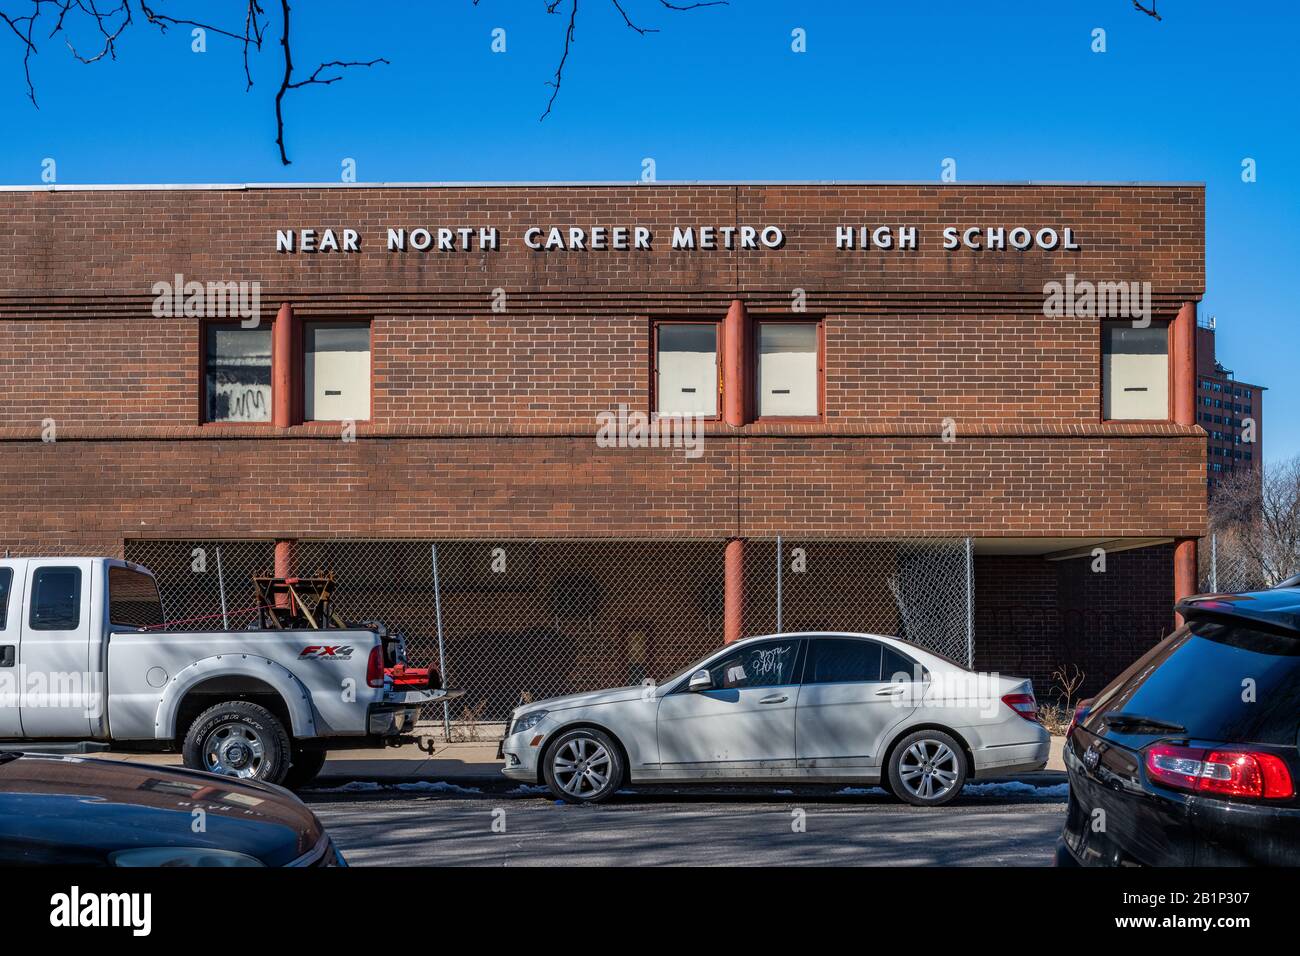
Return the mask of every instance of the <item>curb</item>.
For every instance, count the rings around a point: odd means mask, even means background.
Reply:
[[[514,793],[527,794],[520,788],[534,787],[539,795],[544,795],[544,789],[497,775],[402,776],[363,774],[321,774],[302,792],[322,796],[341,796],[390,795],[394,792],[459,795],[476,795],[464,791],[476,791],[483,795]],[[778,781],[753,785],[665,784],[637,785],[636,792],[645,794],[684,793],[743,795],[770,795],[776,790],[793,789],[822,792],[828,795],[853,796],[869,787],[848,782],[829,784],[804,784]],[[1068,782],[1064,771],[1037,771],[1013,776],[983,778],[968,781],[968,785],[1018,784],[1040,789],[1055,787]],[[342,790],[351,785],[358,785],[354,790]]]

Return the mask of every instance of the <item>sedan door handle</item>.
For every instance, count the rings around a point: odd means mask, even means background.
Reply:
[[[886,688],[876,692],[876,696],[890,696],[899,695],[905,692],[906,688],[905,687],[894,687]]]
[[[772,696],[764,698],[759,701],[760,704],[774,704],[786,702],[788,700],[788,696],[782,695]]]

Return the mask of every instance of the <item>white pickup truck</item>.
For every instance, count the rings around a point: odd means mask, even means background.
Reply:
[[[439,688],[395,688],[390,665],[403,662],[404,647],[385,647],[385,637],[376,629],[258,630],[182,633],[159,630],[165,619],[157,583],[148,568],[118,559],[98,557],[0,559],[0,749],[87,751],[108,749],[181,750],[185,764],[194,769],[294,786],[303,785],[320,771],[327,750],[385,745],[410,739],[421,705],[456,695]]]

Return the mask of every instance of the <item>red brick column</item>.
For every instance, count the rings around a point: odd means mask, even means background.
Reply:
[[[722,358],[723,418],[728,425],[739,426],[746,424],[747,416],[749,381],[747,360],[747,324],[746,311],[742,301],[736,298],[730,305],[723,326]]]
[[[1198,541],[1194,538],[1181,538],[1176,540],[1174,556],[1174,596],[1176,601],[1198,592]],[[1176,615],[1176,622],[1180,627],[1183,622],[1181,615]]]
[[[744,541],[740,539],[729,539],[726,545],[724,563],[724,643],[732,643],[742,637],[743,611],[744,603],[743,582]]]
[[[294,370],[297,337],[296,332],[296,322],[292,305],[284,302],[279,310],[273,325],[272,373],[272,422],[275,427],[284,428],[297,423],[297,409],[299,405],[297,394],[298,377]]]
[[[738,427],[746,424],[748,403],[747,320],[744,304],[739,298],[731,302],[724,322],[722,339],[723,419],[729,426]],[[743,633],[744,589],[743,578],[744,540],[732,539],[727,542],[725,553],[724,588],[724,643],[730,643],[739,639]]]
[[[1194,425],[1196,421],[1196,302],[1187,302],[1181,307],[1173,325],[1173,405],[1174,423],[1181,425]],[[1198,543],[1196,538],[1179,538],[1175,544],[1174,565],[1175,601],[1198,592]],[[1176,624],[1183,624],[1181,615],[1176,615]]]
[[[1173,419],[1176,424],[1193,426],[1196,422],[1196,302],[1187,302],[1181,307],[1173,324],[1172,358],[1173,362]]]
[[[1181,425],[1196,425],[1196,302],[1184,302],[1174,322],[1174,423]],[[1180,537],[1174,546],[1174,600],[1179,601],[1197,592],[1200,573],[1196,560],[1196,537]],[[1180,627],[1183,622],[1182,615],[1174,615]]]

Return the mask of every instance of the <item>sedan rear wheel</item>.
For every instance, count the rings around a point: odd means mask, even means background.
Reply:
[[[906,802],[918,806],[938,806],[948,803],[958,795],[964,785],[966,776],[965,758],[960,746],[950,735],[940,731],[924,730],[912,734],[900,741],[893,751],[889,768],[889,777],[894,793]]]
[[[594,803],[603,801],[613,794],[621,785],[624,773],[623,761],[617,745],[603,732],[593,729],[582,728],[562,734],[548,749],[544,767],[545,779],[553,794],[559,799],[572,803]]]

